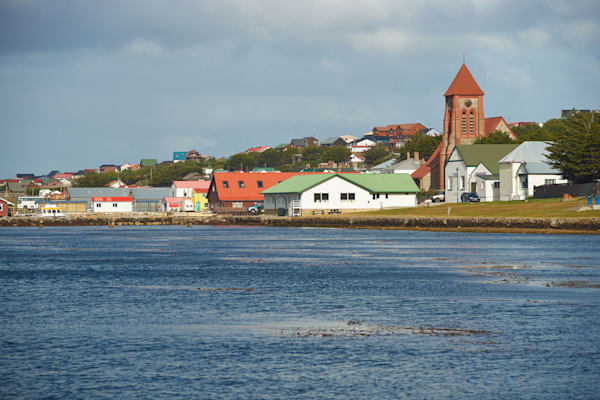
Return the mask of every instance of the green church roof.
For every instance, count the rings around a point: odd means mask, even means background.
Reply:
[[[471,145],[460,145],[456,146],[456,149],[467,166],[471,167],[475,167],[481,163],[483,163],[492,174],[499,174],[499,160],[518,147],[518,144],[475,144]]]

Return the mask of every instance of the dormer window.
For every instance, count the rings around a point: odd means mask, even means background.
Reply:
[[[245,188],[245,186],[244,181],[238,181],[238,184],[239,188]]]
[[[223,181],[223,188],[229,188],[229,186],[228,181]]]

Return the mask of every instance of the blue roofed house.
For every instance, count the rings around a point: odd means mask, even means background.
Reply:
[[[540,141],[525,141],[499,161],[500,196],[500,200],[504,201],[517,200],[523,200],[529,197],[533,197],[535,187],[550,184],[566,183],[568,181],[563,178],[560,172],[548,164],[547,153],[548,143]]]

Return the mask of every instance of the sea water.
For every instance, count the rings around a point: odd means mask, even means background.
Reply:
[[[490,399],[503,398],[600,398],[600,236],[576,235],[537,235],[296,228],[167,226],[163,227],[116,227],[0,228],[0,398],[64,399],[69,398],[333,399],[454,398]]]

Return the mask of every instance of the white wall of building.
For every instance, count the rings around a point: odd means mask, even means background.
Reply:
[[[453,159],[455,160],[450,159],[447,163],[445,169],[445,203],[453,202],[457,202],[457,195],[460,203],[460,196],[463,192],[467,192],[469,187],[468,177],[474,168],[470,168],[461,160]],[[452,155],[455,155],[454,151]],[[458,174],[456,173],[458,168]],[[458,191],[457,188],[457,183],[458,185]]]
[[[557,184],[569,182],[560,175],[554,174],[535,174],[519,175],[519,171],[523,163],[517,162],[506,162],[499,164],[500,170],[500,180],[501,184],[500,191],[500,201],[523,200],[529,197],[533,197],[534,193],[535,187],[544,185],[552,181]]]
[[[356,209],[384,209],[389,208],[412,207],[416,207],[416,194],[412,193],[403,194],[395,193],[382,193],[373,195],[368,191],[341,178],[336,176],[302,193],[301,198],[301,205],[302,209],[320,210],[333,209],[345,210]],[[325,192],[328,196],[328,201],[315,201],[315,194],[324,194]],[[341,200],[341,193],[350,194],[354,194],[354,200]]]
[[[116,202],[93,202],[93,211],[99,213],[107,213],[128,212],[132,212],[133,208],[132,205],[134,204],[131,202],[127,202],[120,201]]]
[[[172,184],[171,189],[171,197],[184,197],[189,198],[193,197],[194,189],[190,187],[176,187],[175,184]]]

